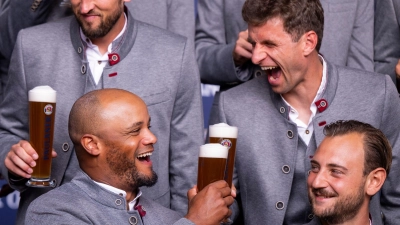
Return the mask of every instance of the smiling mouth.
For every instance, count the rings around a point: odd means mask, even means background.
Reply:
[[[148,162],[150,161],[150,157],[152,154],[152,152],[147,152],[145,153],[139,154],[137,157],[138,160],[140,161],[144,161]]]

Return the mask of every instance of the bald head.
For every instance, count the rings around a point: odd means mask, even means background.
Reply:
[[[127,107],[142,108],[146,108],[146,106],[142,99],[130,92],[119,89],[103,89],[97,90],[88,93],[79,98],[74,104],[70,112],[68,128],[70,137],[75,146],[76,152],[78,156],[81,155],[82,148],[81,141],[82,136],[86,134],[91,134],[102,138],[103,132],[107,131],[108,124],[111,124],[123,118],[117,114],[122,110],[126,109]]]

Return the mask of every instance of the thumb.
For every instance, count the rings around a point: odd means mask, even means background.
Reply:
[[[191,202],[191,201],[197,194],[197,185],[194,185],[187,193],[188,201]]]

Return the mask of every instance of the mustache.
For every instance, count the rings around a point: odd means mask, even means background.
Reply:
[[[312,193],[316,196],[323,196],[327,198],[333,197],[337,197],[337,193],[330,191],[326,190],[325,188],[321,188],[317,189],[313,188],[312,191]]]
[[[94,9],[91,10],[86,13],[82,13],[78,10],[76,10],[75,14],[78,16],[102,16],[102,14],[96,10]]]

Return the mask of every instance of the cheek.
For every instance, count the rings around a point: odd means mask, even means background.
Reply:
[[[311,172],[308,174],[307,183],[310,188],[316,176],[316,174],[312,172]]]

